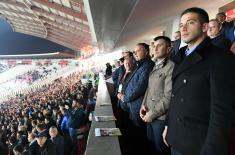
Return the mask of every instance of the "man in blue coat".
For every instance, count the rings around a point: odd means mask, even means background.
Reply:
[[[148,83],[149,74],[152,70],[154,63],[150,58],[149,53],[149,45],[148,45],[144,43],[139,43],[136,45],[135,52],[136,64],[137,66],[128,80],[125,90],[124,94],[119,94],[118,97],[121,100],[125,103],[127,103],[129,110],[129,117],[133,124],[138,127],[141,127],[143,122],[141,121],[139,113],[140,109]]]

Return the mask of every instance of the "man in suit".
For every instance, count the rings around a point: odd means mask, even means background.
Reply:
[[[163,135],[164,138],[166,136],[165,142],[171,146],[172,150],[172,155],[227,155],[231,139],[231,134],[232,122],[234,118],[234,110],[232,106],[235,102],[234,94],[235,90],[234,73],[230,68],[235,68],[235,60],[234,55],[229,52],[224,52],[212,44],[206,35],[209,19],[207,12],[202,9],[194,7],[185,10],[181,15],[180,28],[182,40],[186,42],[188,46],[180,50],[175,58],[175,68],[172,75],[173,84],[172,91],[172,96],[168,116],[168,124],[165,128]]]
[[[140,111],[140,116],[143,121],[147,123],[147,136],[149,140],[153,142],[157,153],[169,154],[169,148],[165,145],[161,136],[165,126],[165,122],[166,114],[168,110],[171,96],[172,86],[172,75],[174,64],[170,59],[169,61],[169,56],[171,48],[171,40],[167,37],[163,36],[159,36],[154,39],[154,58],[157,60],[153,69],[150,74],[149,78],[148,87],[145,94]]]

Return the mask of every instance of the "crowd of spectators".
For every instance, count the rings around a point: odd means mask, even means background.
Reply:
[[[57,68],[55,67],[47,69],[46,67],[42,67],[42,69],[40,69],[29,71],[26,73],[22,75],[18,75],[16,78],[16,81],[25,82],[29,84],[30,84],[39,79],[41,79],[57,71]]]
[[[82,73],[74,73],[65,78],[60,78],[54,81],[52,84],[46,85],[36,92],[31,92],[26,95],[20,95],[5,102],[0,104],[0,154],[3,155],[7,154],[10,155],[16,154],[49,155],[68,155],[83,154],[89,127],[89,123],[88,116],[90,112],[94,110],[94,106],[96,98],[96,88],[90,83],[82,84],[80,74]]]

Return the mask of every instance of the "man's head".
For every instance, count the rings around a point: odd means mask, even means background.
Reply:
[[[119,59],[120,65],[123,65],[124,61],[124,57],[123,57]]]
[[[72,108],[78,108],[82,106],[81,102],[77,99],[73,99],[72,106]]]
[[[116,68],[120,67],[120,61],[116,60],[114,62]]]
[[[226,19],[226,14],[223,12],[219,12],[221,13],[217,13],[216,18],[220,23],[223,23]]]
[[[170,52],[171,48],[171,42],[170,38],[169,38],[165,36],[157,36],[159,37],[155,37],[154,40],[154,57],[155,59],[164,58],[168,56]]]
[[[46,129],[46,128],[45,124],[41,123],[39,123],[38,125],[37,123],[36,129],[39,133],[45,131]]]
[[[132,58],[133,57],[133,53],[130,51],[125,51],[127,52],[123,52],[123,56],[124,60],[126,58]]]
[[[36,137],[37,136],[33,133],[28,133],[28,142],[32,142]]]
[[[176,31],[174,34],[174,39],[177,40],[181,38],[181,35],[180,31]]]
[[[150,49],[149,51],[149,45],[145,43],[138,43],[135,48],[135,57],[137,61],[141,60],[147,57],[149,57],[149,53]]]
[[[53,127],[50,127],[49,132],[51,138],[53,138],[57,136],[58,135],[58,131],[56,127],[55,126],[51,126]]]
[[[16,145],[13,149],[13,151],[14,155],[21,155],[23,153],[24,149],[22,145]]]
[[[200,8],[193,7],[193,8],[186,9],[181,15],[180,25],[181,39],[190,46],[198,45],[206,36],[207,29],[209,20],[209,17],[206,11]]]
[[[36,138],[38,145],[41,147],[45,144],[47,139],[47,135],[45,131],[40,133],[39,133]]]
[[[218,36],[219,33],[222,27],[221,26],[220,22],[216,19],[213,19],[209,21],[207,35],[211,38],[216,38],[214,37]]]
[[[124,67],[127,72],[132,71],[134,66],[134,63],[133,58],[125,58],[124,63]]]

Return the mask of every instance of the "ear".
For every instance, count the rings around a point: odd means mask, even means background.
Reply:
[[[167,47],[167,54],[169,54],[172,48],[173,47]]]
[[[202,31],[205,33],[207,33],[208,27],[208,23],[203,23],[202,26]]]

